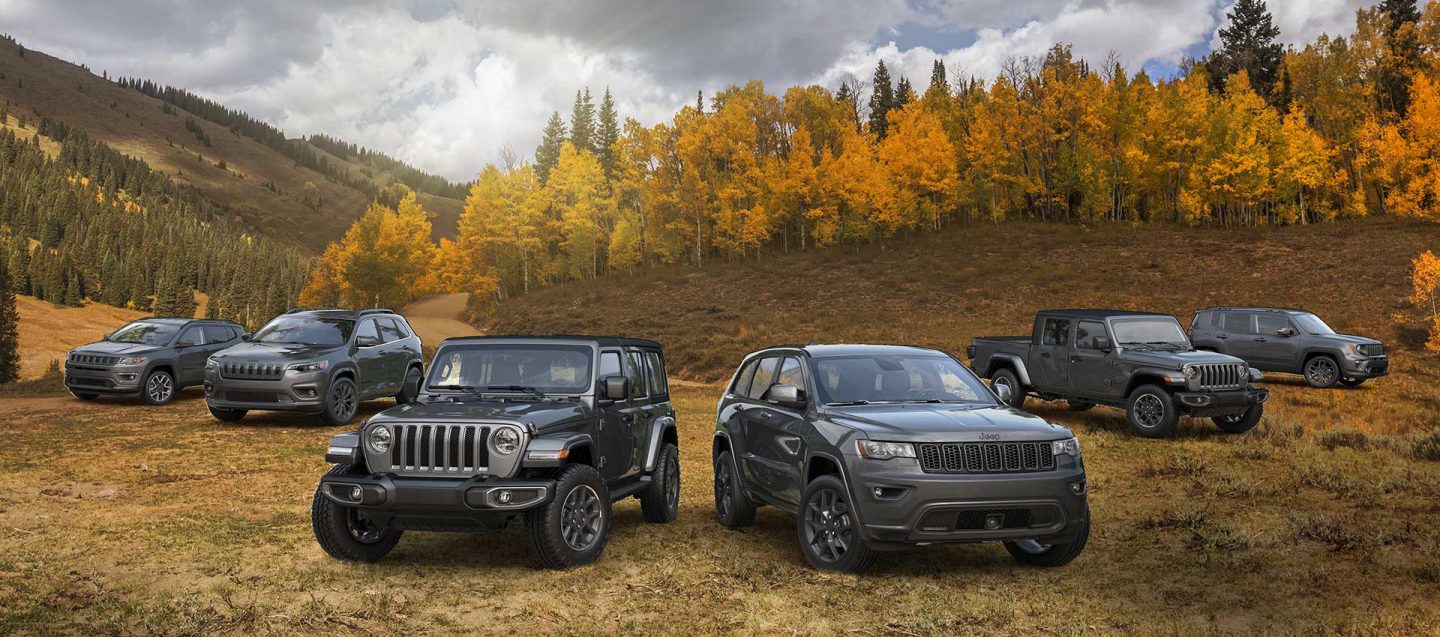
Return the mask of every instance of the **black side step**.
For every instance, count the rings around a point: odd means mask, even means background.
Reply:
[[[625,485],[611,488],[609,493],[611,501],[617,501],[635,495],[649,486],[652,482],[652,478],[649,474],[640,477],[636,480]]]

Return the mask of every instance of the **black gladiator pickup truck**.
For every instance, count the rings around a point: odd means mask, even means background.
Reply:
[[[1259,423],[1269,391],[1252,385],[1261,379],[1261,373],[1234,356],[1195,350],[1178,321],[1170,315],[1125,311],[1081,309],[1038,312],[1030,337],[977,337],[967,351],[972,369],[996,386],[1008,386],[1011,406],[1022,409],[1028,393],[1045,400],[1066,400],[1073,410],[1086,410],[1098,404],[1124,408],[1132,430],[1139,436],[1161,438],[1172,434],[1180,416],[1208,417],[1225,432],[1244,433]]]

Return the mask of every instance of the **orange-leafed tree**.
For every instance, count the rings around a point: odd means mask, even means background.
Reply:
[[[1428,321],[1430,325],[1430,336],[1425,346],[1431,351],[1440,351],[1440,258],[1428,250],[1413,259],[1412,283],[1413,291],[1411,300],[1417,305],[1424,307],[1428,305]]]
[[[332,304],[360,307],[403,304],[429,291],[423,287],[422,279],[432,265],[436,247],[431,241],[431,226],[428,214],[419,203],[414,192],[398,184],[384,193],[398,196],[398,203],[394,209],[377,201],[352,226],[341,240],[328,246],[300,296],[301,304]]]
[[[875,220],[883,234],[902,228],[923,227],[933,229],[939,228],[942,217],[953,210],[958,189],[958,178],[954,161],[954,148],[938,117],[929,111],[924,101],[915,101],[889,114],[889,135],[879,143],[879,157],[895,190],[897,202]]]

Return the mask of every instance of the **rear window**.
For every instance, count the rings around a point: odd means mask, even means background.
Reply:
[[[1225,313],[1223,320],[1223,327],[1225,331],[1233,333],[1250,333],[1252,330],[1251,315],[1242,313]]]
[[[666,380],[662,357],[658,351],[648,350],[646,356],[650,371],[651,391],[654,396],[664,396],[668,395],[668,384]]]
[[[234,338],[235,336],[233,329],[228,327],[207,325],[203,327],[206,342],[210,344],[226,342]]]
[[[748,397],[752,399],[760,400],[773,382],[780,357],[766,357],[760,361],[753,380],[749,388]]]
[[[759,359],[748,361],[743,367],[736,378],[734,385],[730,392],[737,395],[747,396],[759,361]]]

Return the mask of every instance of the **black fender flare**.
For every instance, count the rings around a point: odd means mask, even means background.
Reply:
[[[654,471],[664,436],[666,431],[675,431],[678,448],[678,428],[675,418],[670,415],[665,415],[655,419],[650,429],[643,470],[646,474]]]
[[[1182,390],[1187,388],[1186,383],[1181,372],[1174,370],[1168,370],[1156,367],[1140,367],[1127,374],[1125,390],[1121,400],[1127,400],[1130,394],[1141,384],[1148,384],[1145,379],[1155,379],[1157,384],[1162,387]],[[1172,377],[1180,377],[1178,381],[1172,379]]]
[[[569,454],[575,448],[588,447],[593,451],[595,446],[593,438],[588,433],[572,432],[559,432],[554,434],[540,435],[531,438],[525,446],[524,455],[521,459],[521,468],[550,468],[563,466],[567,462]]]
[[[1024,360],[1018,355],[1011,353],[1002,353],[992,354],[987,375],[987,377],[991,377],[995,371],[1002,367],[1001,362],[1006,362],[1015,372],[1022,385],[1030,387],[1034,386],[1029,374]]]
[[[818,457],[826,459],[835,465],[839,471],[841,481],[850,499],[852,512],[855,516],[858,529],[865,536],[869,536],[864,530],[863,516],[861,512],[862,507],[857,504],[859,497],[849,476],[849,471],[844,461],[840,458],[827,452],[811,450],[807,455],[802,472],[804,483],[801,489],[802,501],[796,504],[803,510],[804,505],[803,498],[804,491],[810,481],[808,477],[812,462]]]

